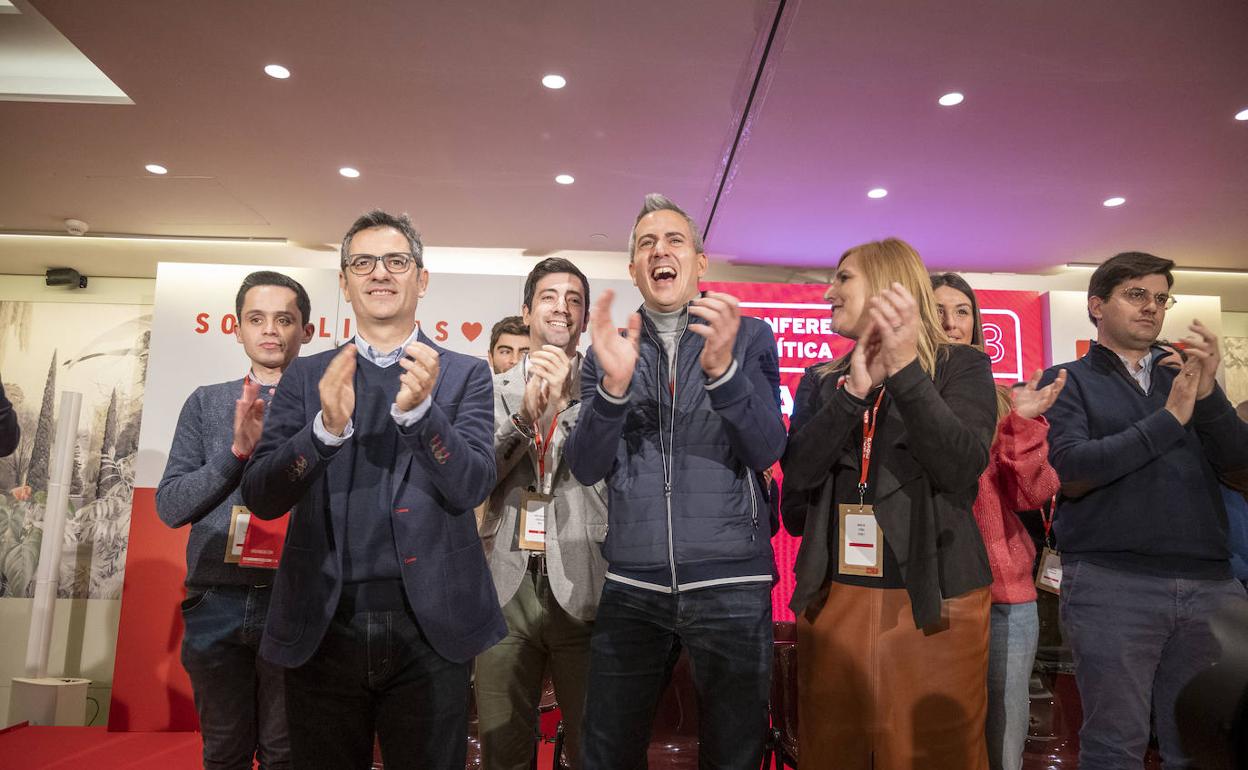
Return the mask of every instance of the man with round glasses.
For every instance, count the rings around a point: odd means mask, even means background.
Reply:
[[[1068,384],[1046,416],[1050,422],[1050,460],[1063,482],[1054,524],[1062,565],[1060,608],[1063,631],[1072,650],[1084,716],[1080,737],[1080,768],[1141,768],[1150,737],[1150,706],[1165,767],[1192,767],[1191,748],[1181,745],[1174,711],[1179,692],[1195,675],[1218,659],[1220,649],[1208,623],[1220,603],[1244,601],[1244,587],[1232,578],[1226,513],[1217,480],[1248,470],[1248,430],[1214,380],[1220,357],[1217,338],[1199,321],[1192,322],[1181,368],[1159,364],[1170,352],[1156,344],[1167,310],[1176,303],[1171,294],[1173,261],[1138,252],[1126,252],[1107,260],[1092,274],[1088,291],[1088,314],[1098,336],[1083,359],[1049,369],[1042,384],[1052,381],[1061,369],[1068,371]]]
[[[264,657],[284,667],[293,759],[295,767],[369,767],[376,733],[386,766],[461,769],[465,763],[470,661],[507,633],[471,512],[495,485],[491,373],[484,361],[437,347],[417,326],[414,313],[429,284],[420,239],[408,218],[374,210],[358,218],[343,239],[340,285],[354,312],[357,335],[342,348],[299,360],[287,371],[242,484],[244,497],[254,514],[268,519],[293,509],[261,649]]]

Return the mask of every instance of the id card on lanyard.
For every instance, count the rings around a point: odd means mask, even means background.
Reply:
[[[533,551],[545,551],[546,517],[553,501],[553,495],[526,489],[521,494],[519,513],[519,545],[521,549]],[[537,451],[538,489],[544,489],[546,485],[546,460],[558,421],[558,413],[552,417],[550,426],[544,438],[539,430],[533,438]]]
[[[1060,594],[1062,575],[1062,565],[1059,551],[1052,547],[1051,534],[1052,523],[1056,505],[1056,495],[1051,499],[1048,515],[1042,507],[1041,514],[1045,536],[1045,544],[1038,567],[1035,585],[1039,589],[1055,594]]]
[[[872,409],[863,411],[863,437],[860,480],[858,485],[859,503],[839,504],[838,553],[838,574],[871,577],[882,577],[884,537],[871,505],[864,503],[878,412],[885,391],[882,387]]]

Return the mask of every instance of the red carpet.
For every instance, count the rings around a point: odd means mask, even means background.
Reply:
[[[20,768],[38,768],[42,770],[111,770],[117,768],[152,770],[177,770],[200,767],[201,740],[197,732],[108,732],[105,727],[58,727],[28,726],[12,728],[0,734],[0,770],[16,770]]]
[[[109,732],[103,727],[56,727],[26,726],[0,731],[0,770],[13,770],[35,768],[42,770],[113,770],[122,768],[144,770],[193,770],[200,767],[201,740],[196,732]],[[553,759],[553,745],[544,742],[539,750],[539,769],[546,770],[551,767]]]

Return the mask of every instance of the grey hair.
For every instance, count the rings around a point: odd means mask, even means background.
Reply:
[[[341,256],[340,267],[345,268],[352,238],[361,231],[377,227],[391,227],[403,234],[407,241],[417,268],[423,270],[423,246],[420,235],[416,230],[408,214],[393,215],[379,209],[373,209],[358,217],[344,237],[341,246]]]
[[[636,227],[646,215],[659,211],[671,211],[681,216],[687,223],[691,232],[696,253],[700,254],[704,252],[703,241],[699,229],[693,219],[682,209],[670,199],[660,193],[650,193],[645,196],[641,210],[635,221],[634,226],[630,232],[628,250],[630,263],[633,259],[636,245]]]

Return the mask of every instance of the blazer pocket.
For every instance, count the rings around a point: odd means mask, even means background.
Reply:
[[[319,567],[313,562],[313,551],[288,543],[283,550],[281,562],[275,581],[273,595],[266,622],[266,632],[277,642],[284,645],[293,645],[300,639],[306,627],[308,613],[316,611],[306,603],[310,599],[325,601],[328,597],[307,597],[305,593],[308,583],[308,571]]]
[[[494,613],[498,612],[498,602],[483,551],[478,542],[449,552],[442,568],[447,625],[457,637],[468,637],[483,625],[493,620]]]

